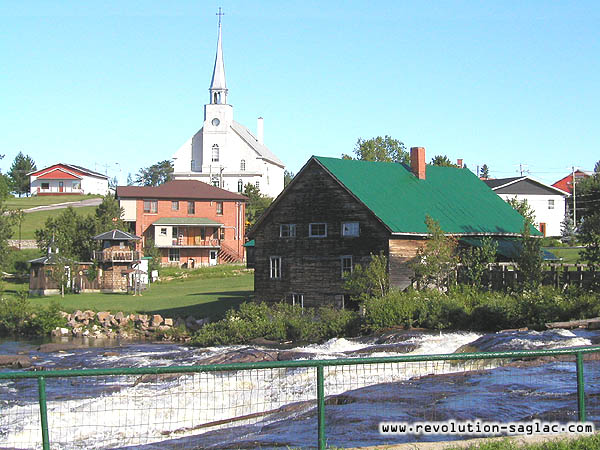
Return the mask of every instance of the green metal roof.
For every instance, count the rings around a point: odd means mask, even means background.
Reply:
[[[152,225],[200,225],[219,226],[223,225],[223,224],[207,218],[195,217],[163,217],[152,223]]]
[[[244,244],[242,245],[245,247],[255,247],[255,240],[253,239],[251,240],[250,240]]]
[[[405,234],[424,234],[428,232],[425,221],[427,214],[440,223],[441,228],[447,233],[468,235],[489,234],[511,235],[522,233],[524,218],[495,193],[483,182],[469,170],[465,169],[427,165],[425,180],[420,180],[414,176],[408,167],[403,164],[342,159],[323,157],[313,157],[363,203],[394,233]],[[532,227],[532,236],[541,234]]]

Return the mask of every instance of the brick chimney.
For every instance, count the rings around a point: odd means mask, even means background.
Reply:
[[[420,147],[412,147],[410,150],[411,170],[415,176],[419,179],[425,179],[426,177],[425,149],[426,148]]]

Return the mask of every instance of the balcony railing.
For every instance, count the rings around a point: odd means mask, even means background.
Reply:
[[[185,237],[178,238],[173,238],[170,243],[170,245],[161,244],[157,242],[156,245],[159,247],[171,246],[174,247],[208,247],[217,248],[221,246],[220,240],[211,238],[203,239],[196,239]]]
[[[93,259],[102,262],[130,262],[134,261],[139,260],[141,254],[137,251],[131,250],[106,250],[102,251],[93,251]]]

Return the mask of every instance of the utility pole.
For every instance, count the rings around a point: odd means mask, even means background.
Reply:
[[[577,219],[576,212],[576,191],[575,174],[575,170],[573,165],[572,168],[572,188],[573,208],[573,225],[575,229],[577,226],[577,222],[576,217]]]

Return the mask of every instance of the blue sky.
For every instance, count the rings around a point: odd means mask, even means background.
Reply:
[[[311,155],[334,156],[352,152],[357,139],[387,134],[411,146],[425,146],[428,160],[441,153],[453,160],[461,157],[471,170],[486,163],[494,177],[517,176],[520,163],[535,178],[552,183],[566,174],[572,165],[591,170],[600,158],[600,1],[437,1],[425,2],[391,1],[231,1],[209,2],[95,1],[5,1],[0,1],[0,154],[7,155],[0,162],[0,170],[6,173],[19,150],[33,157],[39,168],[58,162],[78,164],[125,179],[142,168],[169,157],[202,126],[216,47],[218,6],[223,7],[223,47],[230,103],[234,105],[234,119],[255,131],[257,116],[265,117],[265,143],[295,173]]]

